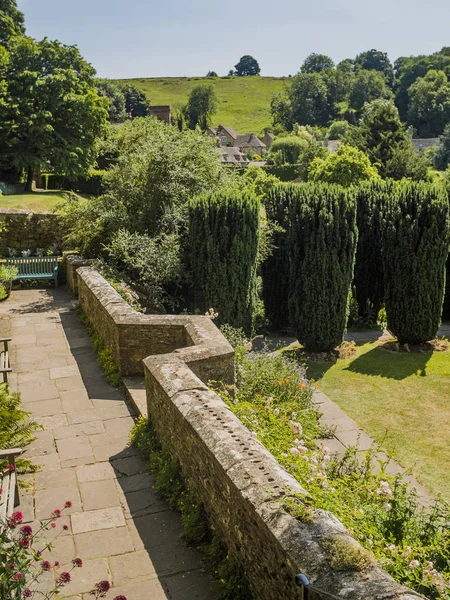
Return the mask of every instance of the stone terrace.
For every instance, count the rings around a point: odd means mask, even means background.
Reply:
[[[180,540],[181,524],[179,516],[155,497],[151,489],[152,481],[136,451],[127,447],[128,435],[133,423],[133,411],[122,394],[105,381],[90,339],[80,321],[67,292],[60,290],[16,290],[7,301],[0,305],[0,335],[12,337],[11,356],[13,371],[9,378],[11,391],[20,391],[23,405],[43,427],[25,454],[42,470],[23,477],[31,488],[21,493],[21,509],[28,521],[47,517],[52,510],[62,507],[67,499],[74,504],[59,521],[53,537],[67,523],[69,530],[56,537],[50,559],[68,567],[73,557],[83,558],[83,568],[74,570],[72,581],[65,589],[66,596],[76,600],[92,598],[88,593],[99,580],[108,579],[113,586],[106,599],[123,593],[130,600],[204,600],[214,598],[208,578],[201,571],[201,560],[197,551],[185,547]],[[40,584],[44,590],[52,584],[48,579]]]

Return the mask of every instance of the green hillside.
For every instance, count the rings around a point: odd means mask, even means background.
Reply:
[[[271,125],[270,103],[273,96],[284,89],[286,78],[263,77],[258,76],[254,77],[233,77],[211,78],[200,77],[186,78],[158,78],[121,80],[118,82],[132,85],[144,92],[153,105],[169,105],[174,112],[186,103],[188,95],[192,88],[200,84],[210,84],[214,86],[218,100],[218,112],[213,116],[212,125],[223,124],[234,128],[240,133],[259,133],[266,127]]]

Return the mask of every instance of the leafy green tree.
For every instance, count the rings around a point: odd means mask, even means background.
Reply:
[[[385,282],[385,301],[388,328],[401,344],[422,344],[436,337],[441,320],[445,283],[445,269],[449,251],[450,235],[449,204],[447,193],[443,187],[430,184],[412,182],[397,187],[398,193],[388,196],[382,224],[382,251]]]
[[[347,187],[354,184],[360,184],[361,182],[380,178],[376,169],[371,163],[369,159],[365,153],[351,146],[341,145],[334,154],[330,154],[325,158],[317,158],[310,164],[308,181],[313,181],[339,184]]]
[[[350,126],[349,121],[341,120],[336,120],[331,123],[327,133],[327,140],[338,140],[344,137],[348,133]]]
[[[394,80],[394,72],[392,64],[387,54],[376,49],[372,49],[357,55],[355,62],[356,69],[368,70],[372,70],[380,72],[384,75],[389,85],[392,85]]]
[[[328,151],[322,144],[314,138],[313,139],[307,140],[305,145],[300,154],[298,160],[298,176],[304,182],[308,180],[309,174],[310,166],[315,159],[325,159],[328,155]]]
[[[244,192],[232,191],[215,194],[204,194],[194,199],[189,205],[189,237],[190,259],[195,307],[204,312],[211,307],[220,314],[218,319],[220,323],[243,329],[250,336],[253,332],[257,294],[256,278],[260,222],[260,205],[256,197]]]
[[[0,137],[2,141],[0,149],[0,165],[24,169],[27,173],[27,189],[31,188],[33,173],[37,169],[50,167],[68,176],[84,175],[96,162],[95,142],[104,132],[107,119],[107,100],[98,95],[94,86],[94,69],[81,56],[77,48],[45,39],[39,42],[27,37],[14,37],[9,42],[9,58],[5,79],[7,85],[3,101],[0,105]]]
[[[290,164],[298,164],[298,162],[300,155],[305,148],[307,142],[305,138],[293,135],[278,137],[274,140],[270,149],[270,156],[274,163],[279,165]]]
[[[361,123],[354,137],[352,130],[350,134],[357,143],[358,147],[367,153],[372,163],[377,167],[380,174],[383,178],[390,177],[396,179],[401,179],[405,177],[412,177],[419,180],[427,176],[427,167],[423,156],[416,155],[410,138],[402,123],[397,109],[392,101],[379,99],[365,105],[361,119]]]
[[[109,121],[112,123],[122,123],[126,117],[126,107],[125,96],[119,85],[112,81],[107,79],[97,79],[95,82],[95,86],[99,95],[108,98],[109,102]]]
[[[333,69],[335,65],[333,60],[329,57],[323,54],[311,53],[305,60],[302,65],[301,70],[302,73],[316,73],[321,72],[327,69]]]
[[[356,213],[356,202],[353,188],[324,184],[309,183],[297,186],[297,190],[290,203],[289,218],[289,262],[290,266],[289,289],[289,310],[291,325],[297,337],[307,350],[315,352],[327,352],[332,350],[342,342],[347,321],[349,294],[352,280],[357,240]]]
[[[208,73],[206,75],[207,78],[217,78],[218,76],[218,74],[214,71],[208,71]]]
[[[257,60],[249,55],[244,55],[235,66],[235,74],[238,76],[252,76],[259,75],[261,70]]]
[[[441,137],[440,136],[440,141],[435,154],[434,161],[437,169],[444,171],[447,169],[450,164],[450,121],[446,126]]]
[[[213,85],[200,85],[193,88],[189,95],[188,102],[184,110],[185,117],[189,127],[193,130],[198,124],[202,130],[206,130],[209,125],[211,116],[217,111],[217,97]]]
[[[23,13],[18,9],[16,0],[0,0],[0,45],[7,46],[11,37],[25,35],[24,17]]]
[[[416,129],[420,137],[435,137],[441,135],[445,126],[450,120],[450,83],[446,75],[443,71],[431,70],[424,77],[418,78],[416,82],[409,88],[409,93],[410,99],[408,111],[408,123]]]
[[[122,91],[125,97],[125,107],[126,113],[130,118],[143,117],[147,116],[150,105],[150,102],[144,93],[140,91],[135,87],[131,86],[123,86]]]
[[[292,78],[290,86],[285,97],[279,95],[272,103],[272,113],[274,116],[274,122],[283,124],[289,132],[295,123],[302,125],[317,125],[321,126],[326,125],[330,118],[331,114],[330,106],[328,100],[328,91],[326,83],[323,77],[318,73],[300,73]]]
[[[362,111],[364,104],[380,98],[389,99],[393,97],[392,93],[387,85],[386,80],[382,73],[376,71],[364,70],[360,70],[356,75],[352,90],[350,95],[349,104],[350,108],[360,113]]]

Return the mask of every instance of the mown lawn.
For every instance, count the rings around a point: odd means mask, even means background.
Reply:
[[[446,500],[450,502],[450,479],[449,475],[450,455],[450,351],[405,354],[385,350],[377,343],[366,343],[357,347],[357,354],[352,358],[331,363],[309,363],[308,376],[316,379],[321,389],[378,442],[382,442],[385,448],[406,468],[410,468],[420,481],[434,494],[441,493]]]
[[[0,196],[0,208],[5,209],[19,209],[30,210],[36,212],[49,212],[54,210],[58,204],[60,204],[65,192],[55,191],[50,192],[37,192],[25,194],[2,196]]]
[[[153,105],[170,105],[173,112],[186,104],[189,92],[196,86],[204,83],[213,85],[218,99],[218,111],[212,118],[213,125],[223,124],[234,128],[240,133],[261,133],[264,128],[272,124],[270,105],[273,96],[283,90],[288,78],[261,77],[250,77],[210,78],[199,77],[187,78],[159,78],[120,80],[119,83],[126,83],[134,86],[145,93]]]

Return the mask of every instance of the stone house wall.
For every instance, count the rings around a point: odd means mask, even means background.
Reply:
[[[18,251],[31,249],[34,253],[37,247],[46,249],[55,244],[62,250],[64,232],[61,226],[59,215],[52,213],[37,213],[25,211],[13,211],[4,209],[0,211],[0,254],[4,256],[8,253],[8,248],[13,248]]]
[[[78,268],[69,255],[67,269],[76,271],[67,280],[77,279],[81,306],[105,342],[113,351],[122,373],[142,371],[138,363],[143,361],[145,375],[148,415],[160,438],[178,458],[188,485],[202,503],[214,529],[226,544],[230,555],[243,567],[256,600],[298,600],[302,593],[295,584],[295,575],[300,572],[306,574],[314,586],[348,600],[415,600],[421,596],[398,584],[380,567],[373,565],[361,572],[336,570],[331,567],[326,542],[338,542],[351,551],[359,552],[361,548],[336,518],[324,511],[317,511],[313,519],[305,522],[295,519],[281,507],[285,496],[307,497],[308,493],[278,463],[263,445],[252,437],[249,431],[229,409],[219,396],[207,387],[207,382],[212,379],[233,383],[233,351],[218,329],[207,317],[185,316],[147,316],[136,313],[95,270],[86,267]],[[310,597],[316,600],[321,597],[311,592]],[[131,349],[133,361],[126,361]],[[139,329],[146,330],[138,339]]]

